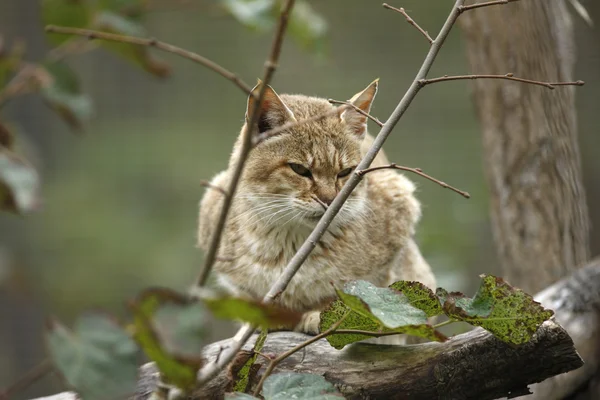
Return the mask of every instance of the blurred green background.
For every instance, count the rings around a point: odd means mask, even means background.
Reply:
[[[94,118],[87,124],[84,135],[76,136],[34,95],[16,99],[1,111],[21,134],[22,146],[43,176],[43,208],[26,218],[0,213],[0,388],[6,385],[43,358],[43,323],[50,314],[70,323],[80,311],[98,306],[125,318],[127,301],[144,287],[161,285],[185,291],[192,284],[202,261],[202,253],[195,248],[197,206],[204,189],[199,184],[224,168],[243,119],[246,99],[231,83],[199,66],[170,54],[154,53],[172,66],[172,76],[162,81],[104,50],[68,58],[95,104]],[[490,231],[487,190],[483,179],[480,137],[467,82],[452,82],[429,86],[421,92],[384,147],[392,161],[421,169],[472,194],[470,201],[415,176],[424,213],[417,235],[424,253],[438,276],[440,285],[452,290],[473,291],[479,273],[499,273]],[[329,24],[325,51],[319,55],[307,51],[291,40],[286,40],[273,86],[279,93],[298,93],[345,100],[379,76],[380,90],[371,113],[385,121],[416,74],[428,47],[424,39],[397,14],[380,7],[380,2],[361,0],[310,1]],[[262,75],[263,62],[269,50],[272,32],[261,33],[249,30],[226,14],[217,1],[162,1],[152,1],[144,25],[154,37],[197,52],[238,73],[249,85]],[[578,60],[575,78],[585,80],[587,85],[576,90],[585,183],[594,227],[600,225],[600,167],[597,113],[600,102],[600,30],[586,26],[580,18],[574,17],[577,32]],[[8,43],[20,37],[27,42],[27,60],[41,60],[49,50],[37,0],[0,0],[0,33]],[[460,30],[456,27],[443,49],[430,76],[468,73]],[[405,0],[400,3],[432,35],[442,25],[452,2]],[[23,393],[23,397],[51,393],[57,386],[49,380]],[[222,338],[232,331],[228,324],[216,323],[214,339]],[[600,22],[600,3],[585,2],[594,20]],[[592,232],[593,255],[600,253],[600,233]]]

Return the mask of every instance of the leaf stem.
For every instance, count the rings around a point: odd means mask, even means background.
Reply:
[[[459,321],[453,319],[449,319],[447,320],[442,322],[434,325],[433,326],[432,325],[433,329],[437,329],[444,326],[457,322]]]

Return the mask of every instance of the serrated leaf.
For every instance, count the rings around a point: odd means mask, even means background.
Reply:
[[[205,296],[200,298],[215,316],[219,318],[242,321],[265,328],[292,327],[298,324],[302,318],[302,313],[282,308],[272,304],[265,304],[254,300],[231,297],[211,297]]]
[[[123,329],[108,316],[96,313],[89,313],[79,317],[73,332],[54,320],[50,322],[46,336],[49,351],[52,361],[68,383],[82,398],[92,400],[106,400],[126,397],[135,393],[138,367],[137,362],[138,349],[135,343]]]
[[[26,213],[35,210],[38,204],[39,176],[33,167],[26,161],[8,149],[6,148],[0,148],[0,206],[3,210],[7,210],[19,213]]]
[[[140,66],[149,73],[161,78],[167,77],[170,73],[170,67],[164,62],[157,59],[151,55],[148,47],[131,44],[108,41],[102,41],[102,46],[118,54],[128,60]],[[141,37],[146,37],[148,36],[144,27],[134,20],[109,11],[101,11],[96,16],[93,27],[101,31],[122,35]]]
[[[408,297],[390,288],[378,288],[366,281],[354,281],[347,284],[343,290],[336,290],[340,300],[334,302],[321,312],[320,331],[324,332],[348,313],[338,330],[358,330],[378,333],[382,336],[393,332],[399,334],[408,334],[436,341],[445,341],[447,338],[427,323],[427,316],[425,312],[412,306]],[[378,335],[366,335],[354,334],[335,334],[327,337],[328,342],[338,350],[348,344]]]
[[[93,7],[89,0],[42,0],[41,5],[42,20],[45,25],[55,25],[71,27],[79,27],[81,28],[89,26],[92,19],[93,11]],[[52,44],[57,45],[63,43],[71,38],[67,35],[59,35],[49,34],[48,39]]]
[[[54,110],[74,129],[78,130],[82,129],[84,123],[88,121],[92,114],[92,101],[88,95],[82,93],[78,78],[68,65],[61,63],[52,63],[44,66],[44,70],[47,72],[48,78],[42,81],[42,85],[41,94],[48,105]]]
[[[439,299],[434,292],[422,283],[415,281],[398,281],[389,286],[391,288],[400,292],[405,296],[406,296],[412,306],[424,311],[428,318],[442,314],[443,312]]]
[[[392,329],[407,325],[427,324],[427,314],[411,305],[409,299],[404,295],[388,288],[379,288],[368,282],[359,280],[347,283],[342,291],[337,291],[340,298],[343,302],[355,311],[364,316],[379,321],[386,327]]]
[[[529,295],[522,291],[511,286],[501,278],[490,276],[482,275],[481,285],[475,296],[471,299],[460,293],[449,293],[439,288],[437,294],[443,303],[443,309],[450,318],[467,322],[473,325],[480,326],[489,331],[501,340],[513,344],[520,344],[528,342],[541,324],[553,315],[553,311],[545,309]]]
[[[300,400],[304,399],[309,400],[338,400],[344,397],[336,390],[334,386],[323,377],[319,375],[302,373],[280,373],[269,376],[265,381],[263,388],[263,395],[266,400],[283,400],[296,399]]]
[[[225,9],[239,22],[246,27],[251,29],[263,31],[270,29],[274,24],[277,13],[275,0],[222,0],[222,3]]]
[[[289,32],[291,37],[298,42],[300,46],[306,49],[318,52],[322,52],[324,49],[325,41],[328,29],[328,25],[326,20],[321,15],[317,13],[309,3],[305,1],[298,1],[295,5],[290,18],[289,27]]]
[[[201,303],[191,302],[185,297],[168,289],[148,289],[141,294],[131,306],[134,314],[135,333],[134,337],[149,358],[155,362],[163,377],[166,381],[186,390],[192,389],[195,385],[197,372],[203,361],[201,351],[209,330],[205,319],[206,315],[204,307]]]

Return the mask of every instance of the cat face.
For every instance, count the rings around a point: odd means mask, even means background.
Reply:
[[[361,159],[361,144],[366,132],[366,117],[354,110],[348,109],[341,113],[319,121],[305,124],[288,130],[259,144],[249,155],[237,196],[246,206],[246,215],[251,223],[282,227],[302,225],[312,227],[316,224],[354,171]],[[291,121],[299,121],[335,109],[327,100],[297,95],[284,95],[280,97],[268,86],[260,116],[259,131],[263,132]],[[364,217],[369,210],[365,200],[366,188],[361,183],[352,194],[334,220],[332,225],[339,226]],[[377,81],[350,100],[358,107],[368,112],[377,88]],[[253,102],[250,98],[248,106],[252,110]]]

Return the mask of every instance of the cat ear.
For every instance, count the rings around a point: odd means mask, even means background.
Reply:
[[[366,130],[367,117],[366,117],[353,109],[348,109],[344,111],[340,117],[348,126],[351,132],[361,139],[365,136]],[[364,112],[369,113],[373,101],[377,92],[378,86],[378,79],[376,79],[364,90],[354,95],[349,101],[351,103]]]
[[[263,101],[259,113],[258,125],[259,133],[261,133],[281,125],[287,122],[291,122],[296,121],[295,117],[291,110],[287,107],[271,86],[267,85],[265,91]],[[263,82],[259,80],[258,84],[252,89],[252,94],[248,98],[246,114],[246,123],[248,123],[251,117],[256,101],[255,97],[258,97]]]

